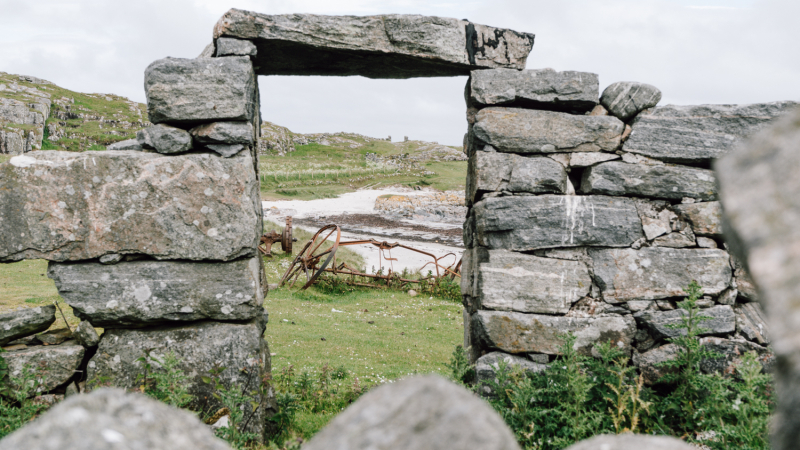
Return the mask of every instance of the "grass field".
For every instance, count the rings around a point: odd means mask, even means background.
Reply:
[[[283,156],[261,156],[259,165],[262,197],[267,200],[277,200],[284,199],[305,200],[321,198],[330,198],[365,187],[378,188],[396,185],[430,187],[441,190],[464,190],[467,166],[466,161],[434,161],[422,162],[409,169],[399,169],[394,166],[368,162],[366,153],[375,153],[381,156],[397,155],[405,153],[413,154],[420,146],[417,142],[392,144],[386,141],[367,141],[356,136],[350,139],[364,145],[356,149],[334,144],[329,146],[316,144],[297,146],[295,151]]]

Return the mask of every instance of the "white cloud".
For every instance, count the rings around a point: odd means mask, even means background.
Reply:
[[[300,12],[323,14],[352,14],[411,13],[471,19],[475,22],[535,33],[537,37],[527,68],[553,67],[558,70],[579,70],[600,73],[601,87],[620,80],[634,80],[652,83],[664,92],[662,103],[743,103],[800,98],[800,58],[796,57],[800,31],[795,22],[800,15],[800,2],[789,0],[685,0],[663,1],[639,0],[503,0],[460,2],[337,0],[249,0],[239,1],[189,0],[145,0],[121,2],[98,0],[39,0],[32,2],[0,0],[0,71],[37,76],[78,91],[114,93],[144,102],[143,71],[150,62],[166,56],[195,57],[211,39],[212,26],[225,11],[232,7],[273,14]],[[337,78],[309,77],[261,77],[263,117],[302,132],[348,130],[381,137],[424,139],[459,145],[465,130],[463,89],[466,77],[404,80],[369,80],[359,77]]]

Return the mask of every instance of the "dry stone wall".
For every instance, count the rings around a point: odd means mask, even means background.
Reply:
[[[492,377],[492,363],[500,359],[521,364],[520,356],[537,365],[555,358],[566,332],[576,335],[575,349],[589,355],[598,342],[610,342],[630,353],[650,384],[658,382],[657,363],[676,355],[666,340],[679,332],[669,326],[680,322],[683,312],[675,306],[685,295],[683,289],[694,279],[703,287],[704,344],[727,355],[725,360],[704,362],[705,370],[725,370],[742,351],[756,350],[765,362],[770,359],[768,332],[752,284],[743,267],[729,254],[722,233],[716,178],[709,164],[742,140],[797,104],[788,102],[748,105],[656,106],[662,95],[656,87],[632,82],[614,83],[599,96],[598,76],[592,73],[496,69],[472,72],[466,88],[468,131],[465,140],[469,163],[466,198],[469,212],[464,228],[465,250],[462,279],[466,342],[484,377]]]

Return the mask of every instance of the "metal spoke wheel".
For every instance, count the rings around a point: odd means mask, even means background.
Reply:
[[[334,258],[341,238],[341,231],[339,226],[331,224],[321,228],[303,248],[293,261],[281,280],[281,287],[291,281],[290,287],[294,286],[301,274],[305,274],[306,278],[306,282],[300,290],[304,290],[313,284],[319,276],[327,267]],[[333,238],[333,244],[329,247],[326,243]]]

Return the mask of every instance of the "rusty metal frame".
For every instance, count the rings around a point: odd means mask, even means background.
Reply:
[[[280,285],[282,286],[292,280],[290,287],[294,286],[301,272],[306,274],[306,282],[300,289],[304,290],[311,286],[324,271],[338,275],[351,275],[351,284],[375,287],[382,287],[376,285],[355,282],[355,276],[383,280],[390,284],[395,281],[402,284],[419,283],[432,279],[447,277],[451,280],[460,277],[461,259],[456,261],[456,255],[451,252],[438,257],[428,252],[395,242],[391,243],[374,239],[367,239],[351,241],[341,241],[341,230],[338,225],[330,224],[321,228],[303,248],[282,277]],[[335,259],[335,254],[339,247],[370,244],[376,246],[379,250],[379,266],[383,268],[383,260],[389,261],[389,270],[387,274],[378,273],[374,274],[364,273],[343,263],[337,267]],[[392,262],[398,259],[391,256],[391,249],[401,248],[428,256],[432,259],[421,267],[420,272],[432,264],[437,273],[430,275],[416,280],[403,278],[393,270]],[[336,237],[331,247],[323,251],[319,251],[322,244],[328,241],[335,232]],[[452,256],[455,262],[447,267],[441,261]],[[328,232],[324,238],[320,238],[327,230]],[[323,263],[319,262],[327,255]],[[328,267],[332,260],[334,265]]]

